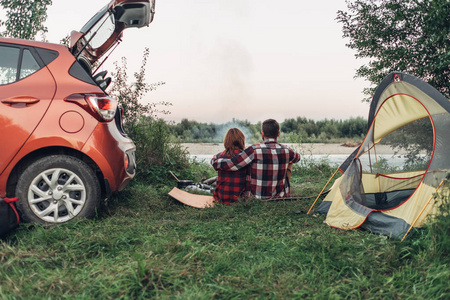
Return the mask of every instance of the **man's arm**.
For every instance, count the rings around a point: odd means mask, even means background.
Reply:
[[[289,162],[292,163],[298,163],[296,162],[300,161],[300,154],[294,151],[290,148],[289,149]]]
[[[292,174],[293,163],[290,162],[288,165],[287,170],[286,177],[287,175],[287,179],[290,183],[291,174]]]
[[[217,158],[217,156],[214,156],[211,161],[211,164],[215,170],[225,170],[236,171],[247,166],[248,165],[253,161],[254,155],[254,148],[251,146],[245,150],[238,155],[230,159],[221,158]]]

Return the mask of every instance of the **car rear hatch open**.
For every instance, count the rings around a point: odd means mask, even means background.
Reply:
[[[70,38],[70,50],[86,70],[91,70],[93,65],[97,63],[101,57],[119,43],[121,39],[123,31],[128,28],[141,28],[149,25],[153,20],[155,9],[155,0],[113,0],[104,7],[87,22],[79,32],[73,31]]]

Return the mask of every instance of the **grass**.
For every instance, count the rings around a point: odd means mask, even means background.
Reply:
[[[105,203],[94,220],[82,220],[48,228],[28,224],[24,224],[0,243],[0,298],[5,299],[150,299],[368,299],[446,299],[450,298],[448,243],[445,250],[437,248],[432,228],[418,232],[404,243],[358,230],[346,231],[331,228],[324,224],[324,215],[307,215],[295,212],[308,210],[314,198],[304,200],[264,202],[253,200],[230,206],[217,205],[213,208],[201,210],[185,206],[166,196],[172,186],[153,186],[135,182],[131,186]],[[319,192],[334,170],[324,165],[316,165],[309,168],[294,169],[293,176],[294,193],[299,196]]]

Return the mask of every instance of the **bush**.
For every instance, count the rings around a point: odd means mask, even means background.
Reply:
[[[128,134],[132,138],[136,145],[137,173],[135,180],[142,183],[148,183],[166,185],[172,185],[167,183],[176,182],[170,171],[179,179],[188,179],[197,181],[217,175],[209,163],[195,161],[191,161],[188,151],[178,143],[173,142],[169,133],[170,129],[168,124],[163,120],[146,116],[142,116],[136,124],[127,130]]]
[[[146,116],[142,116],[134,126],[128,129],[128,135],[132,138],[136,145],[136,157],[138,170],[136,180],[141,182],[150,183],[162,184],[166,183],[173,178],[169,171],[176,173],[182,172],[190,167],[188,151],[176,143],[171,143],[168,124],[163,120]]]
[[[434,253],[436,257],[440,259],[445,258],[449,259],[450,249],[450,198],[450,183],[447,178],[444,182],[442,190],[440,195],[435,197],[441,198],[441,204],[439,208],[439,213],[429,225],[429,232],[431,240]]]

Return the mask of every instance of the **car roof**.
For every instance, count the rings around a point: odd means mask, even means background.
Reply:
[[[29,46],[42,48],[51,49],[53,50],[60,51],[67,48],[65,45],[53,43],[44,42],[38,41],[21,39],[0,37],[0,43],[4,43],[11,44]]]

